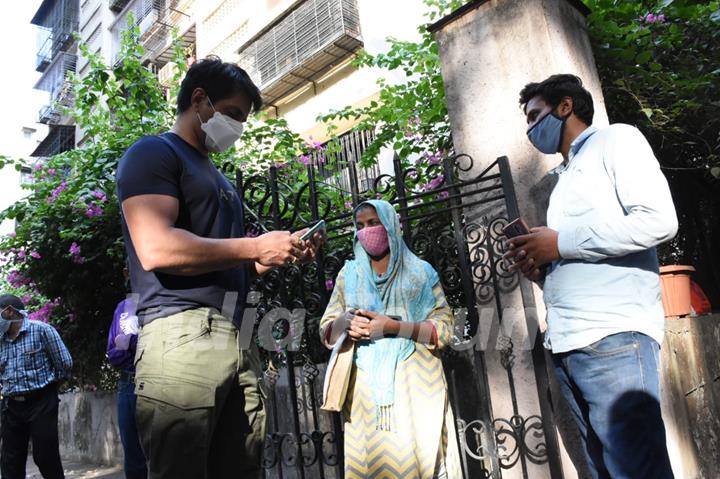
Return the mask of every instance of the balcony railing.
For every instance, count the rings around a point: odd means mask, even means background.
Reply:
[[[38,119],[39,123],[46,124],[57,124],[61,120],[62,114],[60,109],[55,103],[51,103],[53,104],[43,106],[40,110]]]
[[[356,0],[307,0],[298,4],[295,8],[275,22],[239,49],[239,63],[250,75],[259,86],[267,103],[271,104],[304,85],[321,77],[334,65],[351,55],[363,45]]]
[[[53,41],[52,32],[48,30],[43,30],[40,34],[45,38],[40,47],[37,54],[36,59],[36,71],[43,72],[50,64],[52,60],[52,49]]]
[[[77,56],[66,52],[62,52],[55,57],[50,65],[38,81],[34,88],[50,92],[50,98],[52,103],[61,100],[68,104],[71,99],[66,98],[69,93],[68,72],[76,72]]]
[[[129,2],[129,0],[110,0],[108,5],[109,9],[116,13],[120,13],[125,7]]]
[[[154,60],[161,56],[160,67],[169,60],[169,55],[162,55],[170,47],[172,29],[177,28],[181,36],[182,41],[189,44],[195,42],[195,31],[189,12],[196,0],[133,0],[128,3],[110,28],[113,36],[113,44],[116,49],[113,53],[113,64],[117,61],[123,33],[128,29],[128,18],[132,14],[135,24],[139,29],[139,42],[145,49],[143,60]]]
[[[59,124],[63,115],[63,107],[68,107],[72,105],[74,101],[74,94],[71,82],[69,80],[65,80],[55,97],[51,96],[51,104],[42,107],[39,112],[39,122],[45,124]]]
[[[42,44],[38,53],[38,69],[42,65],[41,58],[46,57],[48,52],[51,60],[60,52],[69,48],[74,42],[73,33],[78,31],[79,27],[79,4],[78,0],[60,0],[54,1],[48,0],[44,0],[30,23],[43,28],[42,37],[46,37]]]
[[[75,125],[50,125],[48,130],[48,134],[38,145],[35,150],[31,153],[30,157],[49,157],[59,153],[73,149],[75,145]]]

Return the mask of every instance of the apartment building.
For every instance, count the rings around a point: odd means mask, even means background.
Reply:
[[[38,50],[36,58],[36,69],[41,75],[34,88],[49,92],[49,103],[40,109],[37,121],[48,126],[48,133],[31,154],[34,157],[47,157],[71,149],[75,146],[75,127],[70,119],[62,114],[61,107],[70,105],[73,100],[67,73],[76,71],[77,57],[77,43],[73,35],[78,30],[79,12],[79,0],[43,0],[30,23],[38,27]]]
[[[349,105],[365,105],[378,96],[377,79],[389,73],[373,69],[355,69],[350,62],[361,47],[375,54],[387,48],[386,36],[407,39],[417,38],[416,27],[422,23],[424,7],[421,0],[391,2],[376,0],[44,0],[32,21],[49,40],[42,43],[38,56],[38,69],[45,73],[36,87],[50,90],[52,100],[71,101],[64,86],[67,71],[76,71],[82,76],[88,69],[87,60],[78,56],[77,46],[69,33],[76,30],[92,52],[100,53],[110,65],[117,60],[122,34],[127,28],[130,14],[141,32],[138,40],[144,48],[144,62],[157,73],[162,84],[167,85],[176,70],[172,58],[173,30],[180,39],[190,60],[212,55],[237,63],[245,69],[261,89],[269,116],[285,116],[291,128],[309,139],[322,142],[327,140],[325,127],[315,122],[318,114]],[[75,134],[74,126],[61,117],[53,105],[49,105],[40,120],[53,127],[47,138],[47,147],[37,150],[45,155],[55,153],[82,141],[82,131],[71,141],[66,138]],[[369,131],[340,137],[348,156],[358,157],[375,132]],[[391,171],[392,152],[384,152],[379,167],[361,176],[372,177],[381,171]],[[337,124],[339,133],[352,129],[353,123]],[[63,141],[55,141],[61,132],[68,132]]]

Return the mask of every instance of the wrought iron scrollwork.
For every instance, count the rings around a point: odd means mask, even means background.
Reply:
[[[509,469],[513,467],[524,458],[536,464],[545,464],[548,460],[547,444],[544,439],[542,417],[535,415],[524,418],[519,415],[514,415],[509,420],[500,418],[493,421],[498,451],[498,458],[502,469]]]

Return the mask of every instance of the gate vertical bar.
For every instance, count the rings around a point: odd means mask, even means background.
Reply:
[[[411,247],[412,238],[408,218],[406,190],[404,180],[403,168],[398,154],[394,152],[393,161],[394,171],[395,175],[396,191],[397,198],[400,206],[400,221],[402,226],[402,230],[403,237],[407,246]]]
[[[524,307],[528,333],[535,336],[532,352],[532,357],[542,421],[543,430],[545,437],[548,454],[548,463],[552,478],[563,478],[563,473],[559,445],[552,406],[550,402],[549,370],[547,366],[547,358],[540,334],[536,308],[532,286],[525,278],[520,278],[520,290]],[[513,219],[520,216],[508,157],[502,155],[498,161],[509,219]],[[527,314],[528,309],[532,312]]]
[[[353,207],[357,206],[359,202],[359,193],[358,180],[356,166],[356,162],[354,156],[349,155],[348,162],[348,171],[350,183],[351,191],[350,190]]]
[[[311,163],[307,168],[309,185],[310,205],[313,222],[318,221],[320,217],[317,199],[317,190],[315,180],[315,174],[314,167]],[[325,283],[324,257],[322,248],[316,252],[316,268],[317,284],[322,296],[323,303],[327,305],[328,299],[327,289]],[[315,386],[314,382],[315,378],[312,378],[309,382],[310,395],[314,430],[320,432],[318,417],[319,413],[315,398]],[[322,459],[322,442],[316,444],[320,479],[325,479],[324,463]],[[308,328],[304,328],[304,334],[306,334]]]
[[[466,298],[465,302],[468,309],[467,319],[470,323],[470,336],[474,338],[478,333],[479,321],[475,298],[475,293],[472,276],[472,267],[467,244],[465,239],[463,217],[461,213],[462,201],[460,197],[461,189],[455,174],[453,163],[457,160],[457,156],[444,158],[443,163],[444,175],[450,188],[451,206],[451,216],[453,224],[453,231],[462,272],[461,277],[464,293]],[[480,417],[485,423],[482,448],[487,451],[491,464],[491,471],[492,477],[497,477],[500,469],[496,452],[497,448],[492,423],[492,410],[490,392],[486,371],[484,352],[479,349],[471,352],[475,363],[476,375],[480,392]],[[473,476],[468,475],[467,479]],[[476,344],[473,348],[477,348]]]
[[[285,354],[286,358],[286,365],[288,381],[288,387],[291,400],[291,407],[293,422],[293,428],[297,447],[296,452],[296,465],[300,479],[305,479],[301,445],[299,414],[297,408],[297,391],[295,385],[294,356],[291,351],[286,350]],[[276,167],[272,166],[270,169],[272,208],[273,221],[275,229],[278,230],[282,228],[280,213],[277,173]],[[283,297],[282,301],[286,303],[287,298]]]

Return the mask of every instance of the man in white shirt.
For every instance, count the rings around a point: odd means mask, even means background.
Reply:
[[[560,387],[576,418],[585,446],[589,464],[594,478],[673,478],[665,442],[665,432],[659,404],[659,350],[663,340],[664,322],[655,246],[672,238],[677,230],[677,219],[668,184],[645,137],[633,126],[618,124],[599,129],[591,126],[594,111],[592,97],[576,75],[554,75],[540,83],[529,83],[519,94],[528,122],[527,136],[536,148],[546,154],[562,153],[564,162],[551,173],[559,175],[547,211],[547,227],[533,228],[530,234],[511,239],[506,257],[515,260],[515,267],[531,280],[544,282],[544,296],[549,320],[544,345],[551,350]]]

